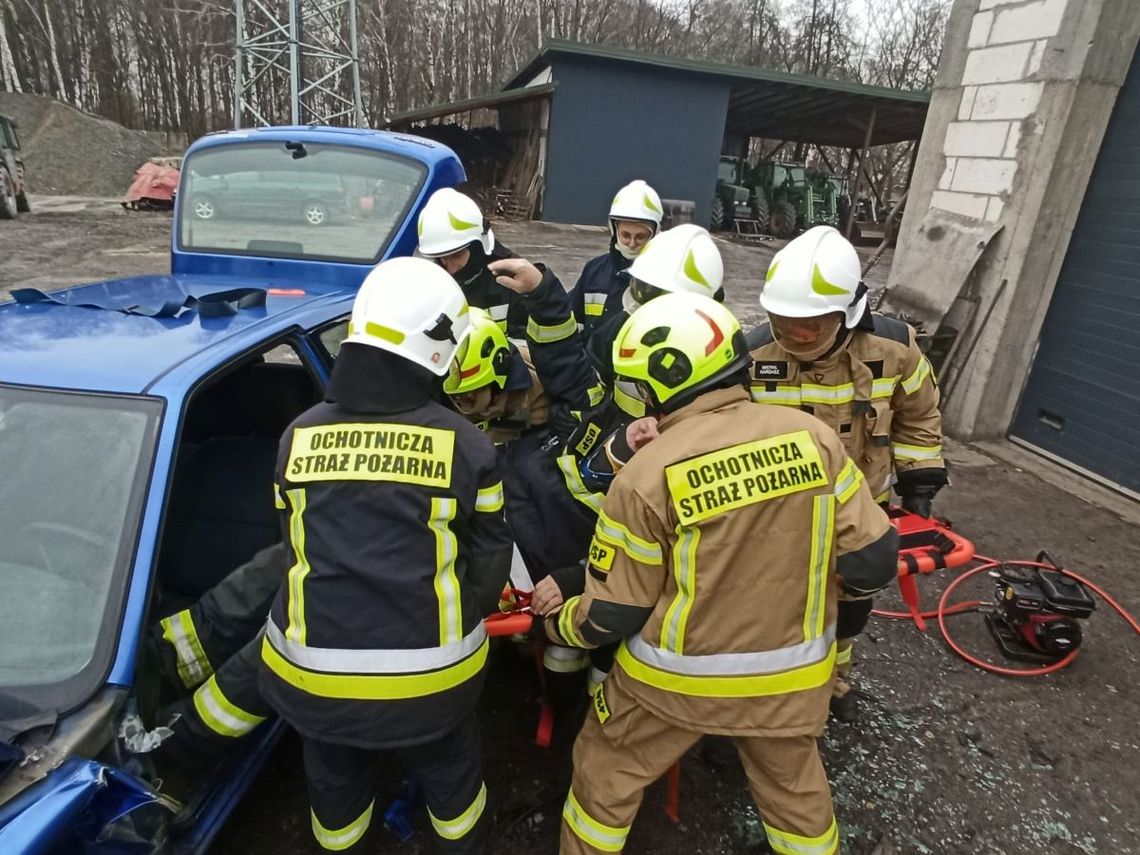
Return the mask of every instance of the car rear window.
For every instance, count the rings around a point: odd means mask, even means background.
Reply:
[[[422,163],[395,155],[353,147],[304,143],[269,142],[228,145],[199,151],[184,162],[179,198],[178,246],[186,251],[367,263],[376,262],[405,219],[428,171]]]

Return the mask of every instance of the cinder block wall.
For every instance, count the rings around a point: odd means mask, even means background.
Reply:
[[[1001,437],[1007,433],[1031,364],[1040,330],[1115,99],[1129,68],[1140,31],[1139,0],[955,0],[890,279],[888,304],[923,318],[932,327],[941,322],[946,308],[966,297],[978,308],[953,359],[942,371],[952,376],[953,390],[943,409],[947,432],[964,439]],[[954,242],[949,232],[986,237],[997,229],[974,267],[960,261],[969,240]],[[954,258],[946,255],[948,245],[956,246]]]

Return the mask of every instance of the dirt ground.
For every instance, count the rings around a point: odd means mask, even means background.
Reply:
[[[862,716],[857,724],[831,723],[822,741],[847,855],[1056,853],[1060,855],[1125,855],[1140,851],[1140,642],[1103,603],[1085,626],[1085,644],[1075,664],[1060,674],[1027,681],[984,674],[951,654],[934,627],[924,633],[908,623],[875,618],[857,649],[856,679]],[[1105,587],[1135,613],[1140,613],[1138,507],[1116,504],[1124,516],[1081,498],[1091,490],[1069,476],[1038,477],[1049,469],[1045,462],[1009,463],[1007,455],[952,445],[953,485],[937,499],[936,508],[987,555],[1032,559],[1041,548]],[[536,749],[531,740],[537,712],[533,664],[506,644],[496,649],[482,708],[488,781],[498,817],[497,855],[542,855],[556,851],[559,817],[569,778],[574,718],[561,718],[552,749]],[[166,271],[169,215],[129,214],[106,202],[34,198],[35,215],[0,225],[0,292],[17,285],[51,288],[108,276]],[[664,817],[662,784],[650,788],[626,850],[630,855],[686,851],[694,855],[754,852],[763,834],[738,762],[699,748],[682,761],[681,823],[675,826]],[[214,852],[259,855],[320,851],[311,839],[297,742],[287,738],[215,842]],[[547,261],[570,284],[583,262],[605,246],[603,229],[536,224],[499,226],[501,240],[520,253]],[[751,248],[722,242],[728,275],[729,302],[746,326],[757,319],[756,293],[773,246]],[[950,619],[961,644],[999,662],[977,613]],[[393,855],[419,851],[424,834],[404,846],[380,830],[371,851]],[[920,581],[924,603],[931,608],[952,574],[944,572]],[[989,598],[993,583],[983,577],[965,585],[962,598]],[[399,781],[399,771],[388,769],[383,798],[391,798]],[[901,607],[894,590],[880,598],[880,608]],[[873,288],[885,281],[886,263],[870,279]]]

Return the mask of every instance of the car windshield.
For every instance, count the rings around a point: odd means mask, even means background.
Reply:
[[[88,683],[102,679],[115,643],[122,584],[133,554],[143,492],[148,475],[161,403],[155,399],[91,395],[0,386],[0,693],[42,709],[65,707],[77,701],[73,693],[95,688]]]
[[[179,248],[190,251],[370,263],[377,262],[404,219],[426,176],[426,167],[416,161],[386,153],[357,148],[296,142],[292,143],[244,143],[200,150],[185,162],[179,194]]]

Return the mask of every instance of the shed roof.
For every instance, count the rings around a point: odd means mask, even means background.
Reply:
[[[556,87],[555,82],[538,85],[511,89],[490,93],[485,95],[398,113],[386,119],[385,127],[404,127],[419,122],[474,110],[495,108],[503,104],[520,102],[545,97],[554,91]]]
[[[660,55],[610,46],[551,40],[507,82],[503,93],[515,91],[559,58],[618,64],[631,63],[675,73],[723,79],[731,83],[726,129],[730,133],[851,148],[862,147],[872,110],[876,114],[871,142],[872,146],[920,138],[930,100],[930,92],[904,90],[751,67]]]

